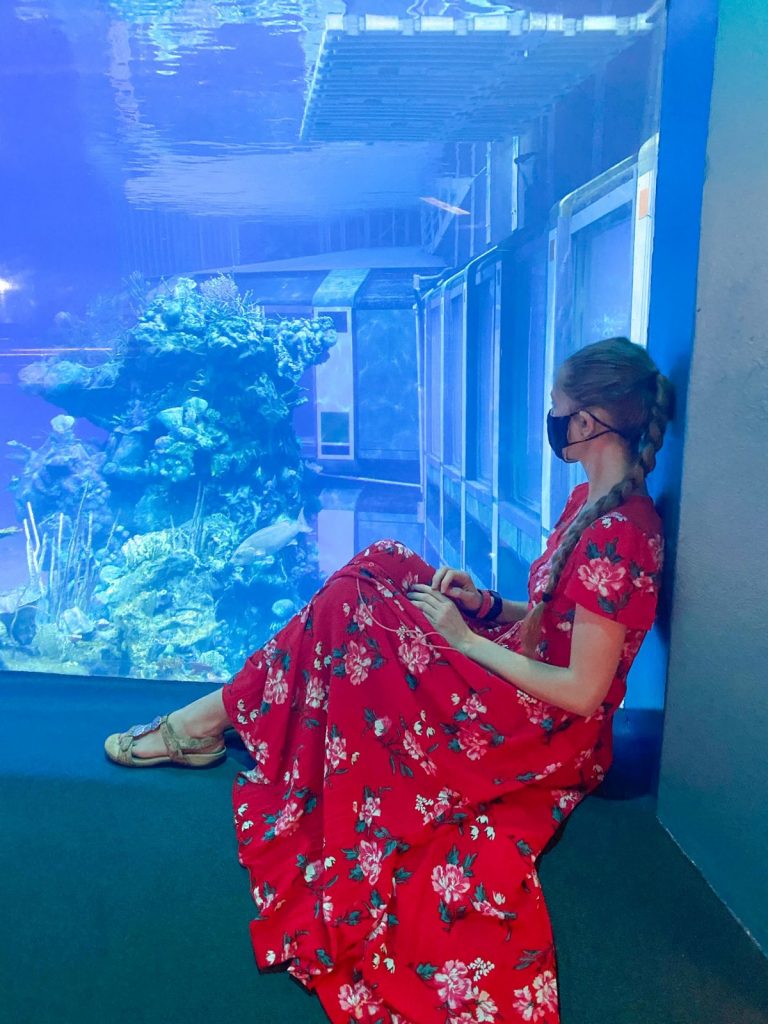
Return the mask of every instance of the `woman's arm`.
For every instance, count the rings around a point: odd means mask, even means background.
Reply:
[[[502,610],[495,621],[505,623],[513,623],[522,620],[526,615],[528,608],[528,603],[523,601],[514,601],[503,598],[503,605]]]
[[[472,632],[463,641],[459,649],[468,656],[532,695],[572,713],[589,717],[599,708],[611,684],[620,660],[626,632],[626,626],[577,604],[572,628],[571,655],[569,667],[561,667],[531,659]]]

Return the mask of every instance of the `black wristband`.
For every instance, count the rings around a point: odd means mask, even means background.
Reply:
[[[493,596],[493,603],[487,614],[483,617],[482,621],[492,621],[497,619],[503,608],[503,598],[497,591],[492,590],[490,591]]]

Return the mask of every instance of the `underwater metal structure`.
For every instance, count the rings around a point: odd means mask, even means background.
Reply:
[[[489,141],[515,134],[547,109],[557,97],[588,77],[592,71],[654,28],[654,10],[628,17],[608,16],[573,17],[525,12],[462,17],[439,16],[406,18],[378,15],[328,16],[306,106],[301,135],[302,141],[428,141],[436,138],[461,141]]]

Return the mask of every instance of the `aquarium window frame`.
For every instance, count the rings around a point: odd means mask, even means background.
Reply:
[[[345,312],[348,331],[337,332],[336,343],[328,351],[328,359],[314,367],[315,377],[317,447],[317,459],[350,463],[356,459],[356,419],[357,371],[354,349],[354,335],[352,310],[351,306],[313,306],[314,317],[319,318]],[[329,441],[324,439],[323,428],[323,413],[336,413],[346,415],[348,424],[348,442]],[[330,394],[323,391],[322,378],[327,378],[336,394]]]
[[[461,279],[444,288],[442,297],[443,305],[442,386],[442,402],[443,414],[442,425],[443,447],[442,455],[444,464],[463,476],[465,472],[466,462],[466,403],[464,392],[466,377],[466,332],[467,292],[465,275]],[[451,420],[451,441],[450,460],[448,460],[445,443],[447,438],[446,431],[448,392],[446,377],[449,356],[448,341],[455,348],[451,351],[452,367],[456,370],[455,393],[452,397],[459,402],[458,416]],[[457,303],[460,313],[459,317],[454,317],[454,307]]]
[[[443,494],[444,435],[443,389],[444,315],[443,288],[439,287],[424,300],[425,346],[425,370],[423,396],[425,427],[425,456],[427,487],[425,493],[425,521],[428,540],[433,544],[438,557],[442,557],[442,544],[444,515]],[[431,422],[436,410],[437,446],[434,452],[431,447]],[[436,333],[431,330],[433,326],[437,327]]]
[[[337,333],[346,334],[350,333],[350,312],[347,308],[343,310],[325,310],[324,315],[330,318]]]
[[[532,320],[534,287],[541,268],[537,266],[541,251],[539,238],[534,241],[527,241],[504,258],[501,295],[500,365],[498,402],[499,408],[499,430],[510,443],[507,452],[498,454],[505,459],[504,472],[499,462],[497,494],[504,515],[520,533],[534,535],[538,543],[541,508],[541,483],[539,471],[532,468],[531,458],[539,461],[541,446],[545,438],[542,426],[545,410],[541,405],[541,390],[544,377],[544,354]],[[532,423],[533,416],[537,419],[535,436]]]
[[[547,355],[545,359],[544,389],[545,409],[550,407],[549,395],[554,382],[554,368],[572,351],[564,352],[558,341],[558,324],[562,335],[570,336],[572,332],[563,328],[561,308],[558,304],[561,293],[565,294],[568,305],[568,323],[572,325],[575,311],[573,302],[574,244],[579,231],[603,221],[621,207],[631,203],[630,222],[633,218],[636,187],[634,173],[626,177],[625,160],[614,169],[615,178],[610,178],[610,172],[601,176],[605,185],[594,196],[595,180],[586,183],[558,205],[558,225],[550,237],[550,268],[548,286],[551,290],[551,300],[548,305],[547,340]],[[579,462],[564,465],[556,464],[554,453],[546,445],[542,450],[542,550],[562,509],[552,505],[556,481],[566,478],[562,491],[565,496],[587,478]],[[561,271],[561,252],[564,244],[567,254],[562,263],[567,266],[565,271]],[[589,196],[588,201],[582,205],[578,201],[583,196]]]
[[[550,406],[549,395],[554,379],[554,368],[566,356],[558,339],[566,334],[558,302],[560,292],[572,288],[574,237],[580,230],[597,223],[625,204],[630,204],[631,243],[631,264],[630,335],[633,341],[647,346],[648,305],[650,292],[651,257],[653,244],[653,219],[658,153],[658,133],[648,139],[637,152],[573,191],[552,208],[548,238],[547,325],[546,333],[544,386],[545,408]],[[553,508],[553,481],[557,474],[568,473],[567,493],[585,478],[579,463],[560,468],[548,446],[542,446],[542,489],[541,548],[542,552],[561,509]],[[568,298],[568,323],[573,319],[573,302]]]
[[[472,413],[472,439],[465,437],[466,456],[465,463],[467,480],[473,482],[483,489],[493,489],[495,480],[494,454],[498,451],[498,358],[500,323],[500,308],[501,272],[498,260],[476,270],[472,275],[472,287],[467,289],[468,295],[465,322],[467,356],[465,370],[466,415],[465,422],[468,427]],[[470,329],[473,333],[475,347],[478,351],[482,344],[479,328],[480,318],[486,314],[489,321],[489,378],[485,383],[483,399],[481,380],[469,363]],[[480,435],[476,428],[480,417],[479,406],[484,399],[490,411],[487,443],[488,451],[487,476],[479,473],[480,456]],[[481,302],[481,296],[487,291],[488,303]]]
[[[424,316],[425,332],[426,371],[425,376],[425,412],[426,434],[425,447],[428,457],[441,462],[443,454],[442,413],[442,360],[443,338],[443,312],[441,300],[437,298],[426,303]]]
[[[624,203],[611,209],[607,212],[579,226],[578,230],[571,232],[571,258],[573,262],[572,329],[570,333],[573,339],[577,339],[581,343],[573,345],[571,351],[584,346],[592,340],[600,340],[596,337],[591,338],[585,333],[584,316],[587,308],[586,299],[591,283],[595,260],[591,259],[593,242],[615,228],[624,227],[629,229],[630,242],[627,251],[630,262],[630,277],[623,285],[628,289],[627,328],[625,334],[631,333],[632,295],[634,276],[634,241],[633,222],[635,207],[632,199],[628,198]]]

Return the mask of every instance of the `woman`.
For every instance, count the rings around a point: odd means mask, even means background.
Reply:
[[[585,347],[568,358],[559,370],[547,421],[549,442],[559,458],[583,464],[589,481],[574,488],[542,555],[531,565],[528,602],[477,590],[467,572],[430,566],[397,540],[382,539],[356,555],[328,579],[304,609],[257,651],[222,689],[153,722],[107,739],[107,754],[122,764],[209,763],[225,756],[222,731],[232,723],[256,764],[234,778],[233,800],[239,862],[248,869],[256,915],[249,928],[258,966],[287,963],[289,972],[319,997],[331,1021],[391,1024],[469,1024],[476,1021],[559,1021],[555,947],[536,868],[537,857],[575,805],[598,786],[611,762],[611,717],[625,694],[627,673],[655,614],[663,551],[661,523],[644,483],[662,445],[672,390],[643,347],[618,337]]]

